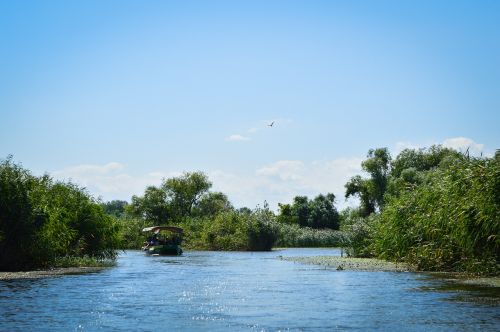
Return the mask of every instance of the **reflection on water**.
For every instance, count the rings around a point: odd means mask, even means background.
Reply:
[[[425,279],[427,282],[418,289],[422,291],[445,292],[451,294],[446,300],[451,301],[466,302],[470,302],[478,304],[485,304],[494,306],[498,306],[500,303],[500,288],[496,287],[484,286],[465,283],[463,279],[462,281],[452,278],[448,280],[446,274],[442,274],[438,275],[426,275]]]
[[[147,257],[137,251],[128,251],[120,256],[117,267],[91,274],[62,276],[43,279],[0,281],[0,330],[59,331],[82,330],[128,330],[133,331],[198,330],[223,331],[244,330],[343,330],[347,329],[368,330],[472,330],[495,331],[500,323],[498,305],[449,300],[465,294],[477,294],[469,289],[449,289],[445,292],[438,288],[448,284],[444,281],[424,278],[420,274],[408,273],[335,271],[317,266],[304,265],[277,259],[280,256],[340,255],[336,249],[288,249],[278,251],[260,253],[242,252],[187,252],[181,257]]]

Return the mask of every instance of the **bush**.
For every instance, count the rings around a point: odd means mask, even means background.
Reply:
[[[234,211],[230,211],[226,212],[222,212],[216,216],[212,223],[209,223],[203,231],[202,238],[205,245],[205,249],[216,250],[248,250],[249,248],[247,232],[248,228],[248,222],[249,216],[240,214]]]
[[[461,158],[450,164],[447,168],[430,171],[425,183],[409,188],[396,197],[390,197],[381,215],[375,238],[375,251],[381,257],[396,260],[401,259],[414,264],[424,270],[444,270],[463,271],[475,273],[497,273],[500,254],[500,158],[478,159]]]
[[[100,205],[81,188],[71,183],[54,182],[49,176],[35,177],[27,170],[12,162],[11,156],[0,163],[0,270],[16,270],[50,266],[59,257],[71,256],[80,257],[88,256],[98,259],[113,259],[115,255],[115,249],[118,245],[117,226],[112,218],[106,215]]]
[[[249,213],[245,211],[241,212],[234,210],[228,210],[218,213],[214,218],[204,217],[189,218],[183,221],[181,226],[184,230],[184,241],[185,247],[195,249],[218,250],[245,250],[256,251],[271,250],[276,241],[278,232],[277,225],[274,221],[274,215],[269,211],[265,209],[257,209]]]
[[[141,230],[152,225],[144,220],[127,216],[124,216],[117,219],[117,222],[119,226],[119,230],[120,246],[121,249],[138,249],[142,247],[146,239],[146,235]]]
[[[267,209],[256,209],[253,214],[251,214],[247,220],[247,226],[248,250],[257,251],[267,251],[272,249],[278,238],[278,228],[276,223],[274,220],[274,214]]]
[[[344,242],[344,232],[328,229],[315,229],[307,227],[300,227],[299,225],[289,224],[279,224],[278,233],[278,239],[276,245],[280,247],[336,247],[341,246]]]

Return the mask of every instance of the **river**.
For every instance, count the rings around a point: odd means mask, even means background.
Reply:
[[[273,331],[391,330],[426,331],[498,331],[500,324],[500,313],[497,305],[460,300],[464,294],[454,291],[441,291],[439,286],[444,282],[419,273],[337,271],[321,267],[280,260],[278,256],[339,255],[337,249],[288,249],[269,252],[215,252],[189,251],[178,257],[147,257],[138,251],[127,251],[118,257],[117,266],[91,274],[68,275],[39,279],[0,280],[0,331],[179,331],[236,331],[240,330]]]

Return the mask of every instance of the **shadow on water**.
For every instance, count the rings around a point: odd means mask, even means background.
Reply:
[[[476,284],[474,283],[476,279],[468,279],[464,277],[457,277],[456,275],[443,273],[438,273],[436,274],[427,274],[421,279],[428,283],[427,285],[419,287],[418,290],[429,292],[436,292],[445,293],[451,295],[442,300],[453,302],[465,302],[486,305],[496,306],[500,305],[500,287],[493,285]],[[480,279],[484,281],[488,279]]]

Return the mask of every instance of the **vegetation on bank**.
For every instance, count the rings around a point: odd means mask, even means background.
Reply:
[[[11,271],[51,267],[71,258],[75,261],[85,259],[86,262],[112,259],[116,256],[115,249],[119,246],[118,229],[114,219],[105,213],[100,205],[83,189],[74,184],[55,181],[48,175],[38,177],[34,176],[20,165],[13,162],[10,156],[6,160],[0,161],[0,271]]]
[[[286,247],[316,247],[343,246],[348,255],[354,257],[374,257],[408,264],[422,270],[451,271],[495,275],[500,271],[500,151],[493,157],[476,158],[439,146],[433,146],[427,149],[406,149],[393,159],[387,149],[370,150],[362,166],[367,176],[355,176],[346,183],[346,196],[359,198],[359,206],[338,212],[335,206],[336,197],[329,193],[312,198],[297,196],[288,204],[280,204],[278,213],[271,211],[266,203],[252,210],[247,208],[234,209],[225,193],[210,191],[212,184],[203,172],[194,172],[163,180],[159,186],[148,186],[142,196],[133,196],[130,203],[124,201],[98,202],[83,189],[73,184],[55,181],[47,175],[36,177],[8,158],[0,163],[0,270],[16,270],[52,266],[62,266],[91,264],[90,260],[113,260],[117,248],[136,249],[141,247],[145,239],[142,229],[154,225],[177,225],[185,230],[183,247],[190,249],[221,250],[270,250],[273,246]]]
[[[403,272],[414,271],[413,267],[404,263],[396,263],[384,260],[373,258],[356,258],[350,257],[328,256],[315,256],[311,257],[279,257],[283,260],[306,264],[325,266],[338,271],[350,271],[391,272]]]
[[[130,205],[123,201],[112,201],[103,204],[104,210],[118,219],[121,226],[120,230],[124,248],[139,248],[144,240],[144,236],[141,232],[142,228],[153,225],[162,225],[166,223],[182,227],[185,232],[183,247],[193,249],[216,250],[246,250],[259,251],[268,250],[277,245],[281,247],[310,246],[337,246],[342,243],[342,235],[338,230],[340,221],[339,214],[334,206],[335,198],[333,194],[319,195],[313,199],[303,196],[295,197],[292,204],[280,204],[280,212],[277,216],[264,202],[263,207],[256,207],[253,211],[247,208],[235,209],[223,193],[210,191],[212,184],[203,172],[193,172],[177,177],[166,179],[158,186],[147,187],[143,196],[133,196]]]
[[[370,176],[366,178],[354,177],[346,185],[346,196],[355,195],[360,199],[360,208],[345,212],[343,227],[347,235],[347,243],[351,255],[365,257],[376,257],[409,263],[422,270],[441,271],[451,271],[494,275],[499,273],[500,251],[500,152],[491,158],[475,158],[438,146],[434,146],[428,149],[412,150],[408,149],[403,151],[393,160],[386,149],[379,149],[369,152],[368,157],[362,164],[363,168]]]
[[[295,197],[291,204],[280,204],[277,215],[266,206],[252,210],[247,208],[235,209],[224,194],[210,192],[211,184],[203,173],[187,173],[180,177],[166,180],[158,187],[148,187],[143,196],[133,197],[130,205],[124,204],[120,212],[122,237],[137,249],[143,239],[140,231],[144,226],[159,223],[163,220],[179,225],[186,230],[185,246],[189,248],[216,250],[268,250],[273,247],[343,246],[350,257],[374,257],[406,263],[421,270],[469,272],[479,274],[499,274],[500,228],[500,153],[491,158],[476,158],[439,146],[433,146],[427,149],[406,149],[393,159],[387,149],[370,150],[362,166],[368,177],[355,176],[346,183],[346,197],[354,196],[359,198],[359,207],[346,209],[338,213],[335,207],[335,197],[331,194],[319,195],[313,199],[301,196]]]

